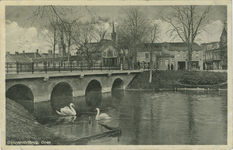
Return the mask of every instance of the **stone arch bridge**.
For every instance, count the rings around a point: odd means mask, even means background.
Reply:
[[[97,72],[93,71],[85,72],[78,72],[56,73],[52,73],[22,74],[17,75],[15,74],[6,74],[6,89],[5,87],[6,94],[6,98],[10,90],[10,95],[14,97],[14,93],[18,91],[22,94],[27,95],[35,102],[49,101],[51,98],[51,94],[54,88],[61,83],[66,83],[59,86],[65,86],[60,88],[68,88],[64,85],[70,85],[68,86],[72,88],[72,93],[73,97],[84,96],[88,85],[93,83],[92,87],[97,83],[101,85],[101,93],[110,92],[115,84],[119,88],[125,89],[127,86],[136,75],[137,74],[143,72],[139,70],[132,70],[128,71],[122,70],[116,71],[102,71]],[[98,82],[91,82],[96,81]]]

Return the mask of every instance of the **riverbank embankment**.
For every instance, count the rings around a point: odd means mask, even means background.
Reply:
[[[155,90],[172,90],[186,88],[191,88],[212,90],[227,89],[227,73],[225,72],[218,72],[196,71],[188,71],[184,70],[180,71],[170,70],[154,70],[152,73],[152,81],[153,82],[149,83],[150,72],[149,71],[145,71],[137,75],[131,82],[127,87],[128,90],[148,89]]]
[[[62,140],[54,131],[49,128],[38,123],[32,115],[22,106],[16,102],[7,98],[6,99],[6,144],[13,145],[40,145],[47,144],[45,145],[57,144]]]

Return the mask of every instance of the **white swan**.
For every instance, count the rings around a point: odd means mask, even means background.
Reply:
[[[56,110],[57,113],[62,116],[75,116],[76,114],[76,112],[73,107],[74,107],[74,104],[72,103],[70,103],[70,109],[68,106],[64,106],[66,107],[60,109],[60,112]]]
[[[111,119],[111,117],[110,117],[105,113],[104,113],[99,114],[100,112],[99,108],[96,108],[97,112],[96,118],[97,122],[99,120],[104,120]]]

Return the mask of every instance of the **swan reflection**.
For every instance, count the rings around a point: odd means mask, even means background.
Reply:
[[[64,117],[59,117],[56,122],[57,123],[74,123],[75,119],[76,121],[77,116],[62,116]]]

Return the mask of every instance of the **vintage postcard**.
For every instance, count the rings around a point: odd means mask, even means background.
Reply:
[[[1,66],[1,149],[7,149],[228,149],[232,149],[232,27],[232,4],[231,0],[219,1],[175,1],[44,1],[0,1],[1,41],[0,58]]]

